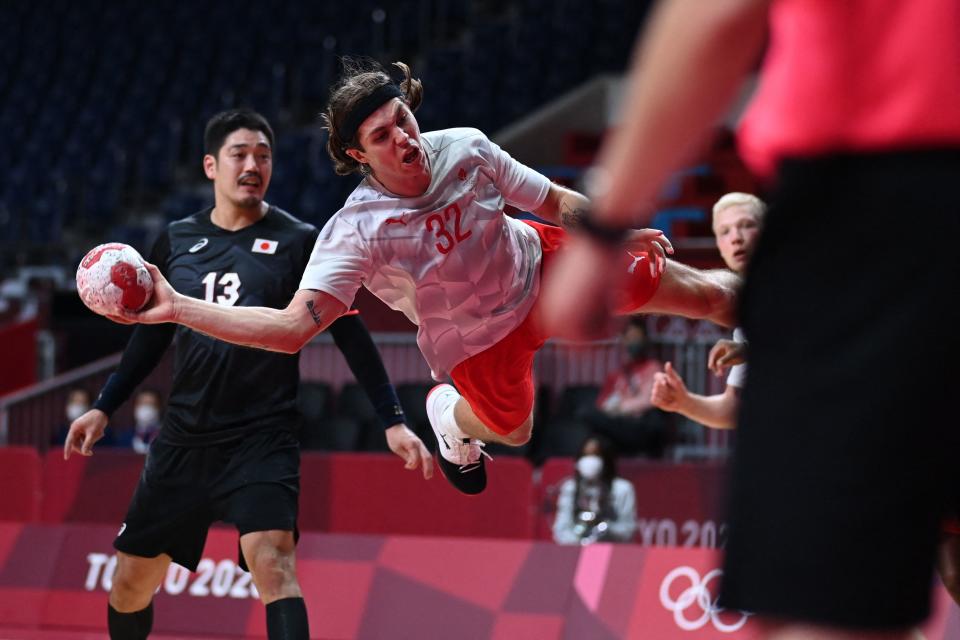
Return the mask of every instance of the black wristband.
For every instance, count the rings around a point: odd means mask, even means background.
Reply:
[[[609,226],[599,223],[588,214],[581,217],[579,221],[578,230],[586,235],[602,244],[612,246],[621,244],[625,239],[631,229],[629,227]]]

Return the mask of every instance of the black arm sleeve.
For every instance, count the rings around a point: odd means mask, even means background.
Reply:
[[[125,348],[118,369],[108,379],[93,406],[110,415],[131,396],[134,390],[158,364],[172,340],[176,327],[174,324],[138,325]]]
[[[134,390],[158,364],[173,338],[176,328],[175,324],[137,325],[124,350],[118,369],[108,379],[93,406],[110,415],[131,396]],[[166,231],[159,236],[152,249],[149,260],[164,272],[169,251],[169,241]]]
[[[357,314],[341,316],[329,326],[329,331],[337,346],[343,354],[352,372],[365,391],[376,411],[385,429],[406,420],[395,389],[389,379],[378,351],[365,325]]]

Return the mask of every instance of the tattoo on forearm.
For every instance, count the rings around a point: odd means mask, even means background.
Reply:
[[[560,222],[564,228],[573,230],[581,228],[583,219],[588,215],[586,208],[570,206],[568,203],[561,203]]]
[[[306,301],[306,306],[313,320],[317,326],[322,326],[322,320],[319,313],[315,309],[314,301],[311,300]]]

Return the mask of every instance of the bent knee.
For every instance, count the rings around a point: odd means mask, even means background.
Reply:
[[[262,600],[266,604],[275,600],[288,597],[297,597],[301,596],[295,569],[295,560],[293,552],[284,552],[274,549],[266,549],[247,557],[247,561]]]
[[[141,610],[148,606],[153,596],[154,587],[141,581],[134,580],[115,574],[112,583],[109,596],[110,605],[116,610],[123,613]]]
[[[528,418],[521,426],[504,436],[505,443],[511,446],[522,446],[526,444],[530,441],[532,434],[532,419]]]

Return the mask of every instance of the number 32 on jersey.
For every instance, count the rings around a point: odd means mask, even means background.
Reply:
[[[435,235],[438,241],[434,245],[441,254],[447,254],[459,243],[472,235],[472,230],[463,230],[461,224],[461,211],[457,203],[453,203],[444,209],[442,213],[437,211],[426,218],[425,223],[426,229]]]
[[[239,291],[241,284],[238,274],[234,272],[228,272],[223,274],[218,278],[218,272],[209,272],[202,280],[204,287],[204,299],[208,302],[213,302],[225,306],[231,306],[235,305],[239,298]],[[217,285],[221,286],[221,293],[217,294]]]

